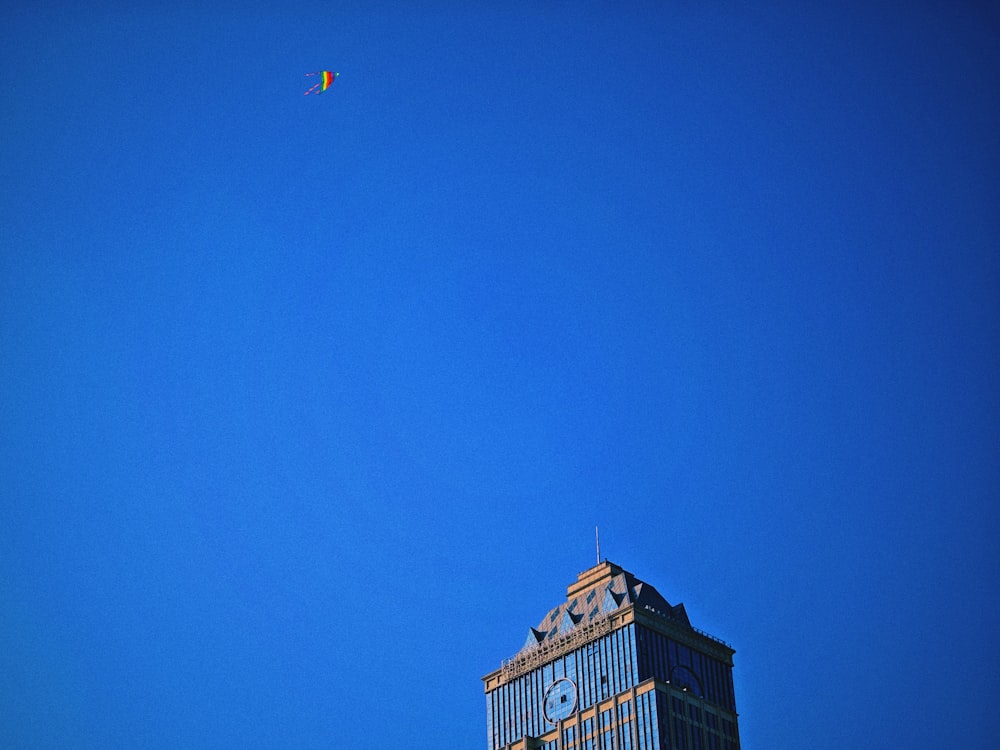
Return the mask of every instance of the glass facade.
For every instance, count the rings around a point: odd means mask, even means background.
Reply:
[[[594,581],[593,586],[570,586],[568,603],[553,610],[539,628],[532,628],[526,648],[500,670],[484,678],[486,685],[488,750],[642,750],[739,750],[732,672],[732,649],[718,640],[692,629],[681,606],[671,608],[653,589],[608,562],[579,575],[584,584]],[[656,606],[641,606],[644,596]]]
[[[651,629],[641,626],[637,629],[639,679],[655,678],[686,687],[699,696],[730,711],[736,711],[731,667],[720,660],[681,643]]]
[[[525,674],[516,677],[487,695],[488,707],[488,728],[491,749],[497,750],[525,736],[539,737],[555,727],[549,719],[559,717],[553,714],[551,707],[546,713],[546,696],[551,689],[560,690],[564,678],[575,687],[576,711],[582,711],[600,701],[623,691],[637,683],[634,627],[630,625],[597,639]]]
[[[670,739],[670,744],[664,744],[662,748],[672,748],[696,750],[739,750],[735,714],[707,703],[690,692],[675,687],[667,690],[657,689],[656,694],[657,709],[665,733]]]

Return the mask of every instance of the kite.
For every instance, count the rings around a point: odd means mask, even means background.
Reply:
[[[308,76],[321,75],[321,80],[305,91],[304,95],[308,95],[311,93],[319,94],[326,91],[339,75],[337,72],[325,71],[317,71],[319,72],[308,73],[304,75]]]

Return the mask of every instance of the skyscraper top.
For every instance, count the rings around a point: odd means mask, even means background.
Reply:
[[[579,624],[593,623],[623,606],[634,605],[638,607],[653,610],[659,614],[687,627],[691,626],[683,604],[672,605],[652,586],[638,579],[631,573],[609,561],[605,561],[580,573],[576,582],[567,587],[567,600],[548,612],[537,627],[531,628],[521,651],[529,650],[548,641],[552,641],[571,632]]]
[[[487,704],[488,750],[561,750],[616,747],[625,750],[692,750],[711,747],[723,750],[740,749],[732,674],[734,650],[722,641],[692,627],[682,604],[671,605],[656,589],[614,563],[601,561],[583,572],[567,588],[566,600],[548,612],[537,627],[532,627],[521,650],[483,678]]]

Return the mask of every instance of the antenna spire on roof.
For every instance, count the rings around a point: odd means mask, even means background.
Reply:
[[[599,527],[595,525],[595,537],[597,556],[597,564],[600,565],[601,561],[600,549],[599,538]]]

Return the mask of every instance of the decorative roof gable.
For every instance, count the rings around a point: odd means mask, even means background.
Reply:
[[[536,629],[532,627],[521,651],[531,650],[546,641],[571,633],[578,624],[593,622],[624,606],[633,605],[653,610],[691,627],[682,603],[673,606],[651,585],[639,580],[631,573],[609,562],[605,562],[580,574],[576,583],[568,588],[566,601],[548,612]]]

